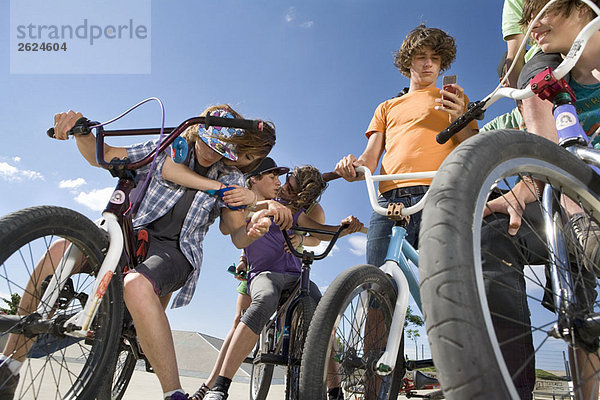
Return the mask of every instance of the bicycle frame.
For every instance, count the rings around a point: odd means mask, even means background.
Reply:
[[[120,179],[100,220],[95,223],[107,232],[109,239],[109,246],[92,288],[90,296],[83,309],[62,324],[65,335],[83,338],[90,336],[90,326],[111,280],[117,269],[124,250],[129,263],[136,264],[135,251],[135,239],[133,233],[131,206],[129,195],[136,183],[134,170],[151,163],[158,154],[166,150],[177,137],[189,127],[196,124],[218,125],[228,127],[239,127],[245,129],[262,129],[262,121],[224,118],[210,116],[208,117],[194,117],[188,119],[175,128],[154,128],[105,131],[101,124],[91,123],[91,129],[96,129],[96,158],[99,165],[110,171],[113,176]],[[131,162],[127,159],[107,162],[104,158],[104,136],[151,135],[161,134],[164,130],[171,131],[158,145],[155,149],[139,161]],[[57,273],[53,275],[36,311],[45,319],[49,318],[55,303],[67,280],[71,276],[81,253],[71,244],[58,265]]]
[[[406,240],[407,233],[405,228],[397,224],[392,229],[392,233],[384,265],[380,266],[381,270],[391,276],[397,286],[398,292],[388,339],[385,351],[377,363],[377,373],[381,375],[390,374],[396,365],[398,352],[402,338],[402,334],[410,293],[421,312],[421,302],[418,279],[414,274],[409,261],[418,267],[418,251],[411,246]],[[387,215],[388,210],[378,204],[373,181],[380,181],[434,178],[435,171],[427,172],[373,176],[368,168],[362,166],[357,168],[357,171],[364,174],[371,205],[374,211],[382,215]],[[427,194],[416,204],[401,210],[401,216],[409,216],[423,209]],[[366,317],[364,309],[359,308],[353,320],[355,325],[363,322]],[[358,330],[354,329],[349,341],[355,345],[358,343]],[[367,298],[362,298],[364,304],[368,304]],[[365,292],[360,296],[368,296]]]

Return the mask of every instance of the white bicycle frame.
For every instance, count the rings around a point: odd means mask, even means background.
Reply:
[[[102,298],[118,265],[124,246],[123,233],[115,215],[104,211],[103,218],[95,222],[99,227],[107,231],[109,238],[109,247],[93,285],[90,295],[83,309],[67,320],[63,325],[65,327],[74,325],[80,329],[66,331],[65,335],[76,337],[87,337],[89,333],[89,327],[97,312]],[[49,318],[56,301],[66,282],[71,275],[81,253],[76,247],[70,244],[67,249],[48,285],[37,308],[37,312],[44,318]]]
[[[413,258],[403,253],[402,249],[397,249],[396,253],[401,257],[405,257],[404,262],[406,269],[397,262],[389,259],[380,267],[382,271],[391,276],[397,286],[398,292],[390,329],[387,342],[386,349],[376,364],[378,366],[377,373],[381,375],[386,375],[392,372],[396,364],[398,352],[402,338],[403,331],[409,299],[410,290],[409,279],[413,282],[418,282],[418,278],[414,276],[413,272],[408,266],[408,260]],[[387,215],[387,209],[382,207],[378,203],[374,183],[381,181],[404,180],[433,178],[436,171],[426,172],[385,175],[372,175],[368,168],[361,166],[356,170],[364,175],[371,206],[375,212],[381,215]],[[366,318],[366,311],[359,306],[353,318],[353,328],[349,338],[349,345],[358,348],[360,329]],[[409,216],[423,210],[427,194],[417,204],[401,209],[401,215]],[[360,297],[361,304],[369,304],[367,292],[361,292]],[[420,308],[420,297],[416,298]],[[390,241],[390,246],[396,245]]]

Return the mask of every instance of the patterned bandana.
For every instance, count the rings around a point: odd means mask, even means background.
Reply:
[[[237,161],[237,153],[235,144],[220,140],[219,137],[226,138],[234,136],[240,136],[244,134],[244,130],[228,127],[210,126],[207,130],[203,124],[200,124],[198,133],[204,142],[212,149],[226,158],[233,161]],[[226,118],[235,118],[232,114],[225,110],[217,110],[210,112],[211,116]]]

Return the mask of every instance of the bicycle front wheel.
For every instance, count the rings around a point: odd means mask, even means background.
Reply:
[[[478,135],[462,144],[443,162],[432,184],[423,216],[420,240],[421,291],[428,336],[444,393],[448,399],[531,399],[538,370],[564,370],[564,356],[568,355],[576,399],[598,398],[598,319],[597,284],[599,253],[595,256],[600,232],[597,222],[600,215],[600,179],[587,165],[567,151],[541,137],[516,131],[496,131]],[[506,205],[512,198],[514,187],[520,187],[532,201],[525,206],[509,206],[510,213],[521,218],[521,227],[514,236],[508,233],[509,216],[496,212],[494,205]],[[534,180],[555,188],[544,204],[532,184]],[[561,291],[552,288],[552,278],[563,282]],[[552,261],[557,265],[554,274],[549,267]],[[552,232],[554,239],[548,241],[547,232]],[[565,382],[563,395],[569,390]]]
[[[396,366],[391,374],[382,376],[375,372],[377,362],[385,350],[397,295],[390,278],[378,268],[370,265],[359,265],[348,269],[338,276],[329,287],[317,307],[307,335],[300,375],[300,399],[326,399],[327,387],[341,387],[344,393],[344,398],[393,400],[397,397],[402,378],[405,372],[404,366],[403,349],[399,349]]]
[[[74,272],[66,281],[55,303],[50,305],[50,319],[58,325],[82,309],[89,297],[91,289],[108,244],[105,234],[84,216],[71,210],[57,207],[41,206],[22,210],[0,218],[0,291],[6,307],[3,312],[20,316],[22,327],[26,329],[38,318],[34,314],[62,257],[68,251],[70,244],[80,252]],[[112,374],[118,341],[121,330],[123,307],[121,278],[118,272],[112,279],[104,296],[87,338],[81,339],[65,336],[56,331],[28,336],[13,333],[19,326],[0,332],[4,355],[22,362],[18,382],[11,376],[6,363],[0,363],[0,398],[14,391],[14,399],[36,399],[43,395],[63,399],[93,399],[104,379]]]

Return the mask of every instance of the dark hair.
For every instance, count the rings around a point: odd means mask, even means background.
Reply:
[[[536,17],[539,12],[550,0],[524,0],[522,10],[522,17],[519,23],[524,30],[530,22]],[[586,8],[589,12],[593,13],[589,6],[579,0],[558,0],[550,6],[547,11],[551,11],[556,12],[564,16],[569,16],[574,9],[579,9]],[[592,0],[596,5],[600,6],[600,0]],[[594,17],[592,16],[590,20]]]
[[[456,55],[455,39],[442,30],[437,28],[427,28],[423,23],[410,32],[406,37],[400,48],[394,55],[394,64],[404,76],[410,78],[410,68],[413,56],[422,52],[427,47],[429,48],[441,57],[441,72],[447,70],[455,59]]]

